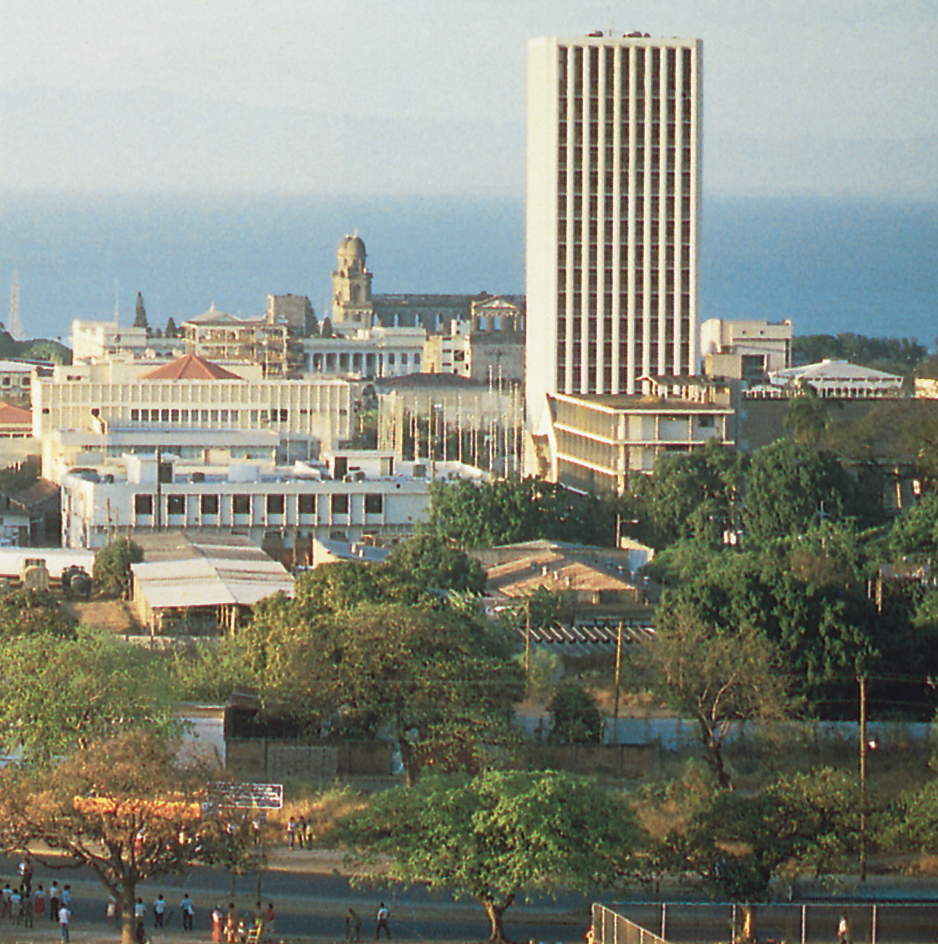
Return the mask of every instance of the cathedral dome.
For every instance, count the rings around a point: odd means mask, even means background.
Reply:
[[[364,262],[366,255],[366,249],[363,241],[358,235],[347,235],[341,241],[338,247],[338,253],[340,257],[347,258],[356,258]]]

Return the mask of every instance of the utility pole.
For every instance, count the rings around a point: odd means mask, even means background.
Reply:
[[[867,784],[867,679],[865,675],[858,676],[859,694],[859,774],[861,795],[860,802],[859,870],[861,882],[865,882],[867,866],[866,859]]]

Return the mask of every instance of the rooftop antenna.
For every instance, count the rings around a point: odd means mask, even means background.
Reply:
[[[14,340],[22,340],[24,333],[20,312],[20,294],[18,278],[16,271],[14,270],[12,277],[8,326],[9,333]]]
[[[607,0],[606,7],[606,16],[608,25],[607,34],[608,38],[613,38],[616,34],[612,11],[612,4]]]

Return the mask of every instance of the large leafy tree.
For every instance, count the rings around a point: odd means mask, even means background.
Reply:
[[[783,668],[777,648],[759,628],[745,625],[729,628],[702,621],[694,612],[680,608],[671,608],[658,619],[655,638],[648,646],[647,652],[662,694],[676,710],[696,720],[707,762],[722,788],[730,788],[731,778],[724,759],[724,740],[732,722],[749,720],[768,721],[784,718],[794,710],[796,703],[789,692],[790,682]]]
[[[415,537],[395,547],[388,556],[384,576],[387,596],[399,598],[402,602],[415,602],[429,592],[454,590],[458,592],[482,593],[485,589],[486,576],[481,564],[451,543],[431,534],[424,534]]]
[[[76,864],[87,865],[122,906],[122,944],[135,942],[134,911],[137,884],[163,875],[181,872],[198,859],[206,858],[203,851],[240,816],[232,811],[224,817],[202,819],[200,801],[205,799],[207,772],[198,768],[181,768],[171,747],[151,734],[134,732],[84,747],[52,768],[29,769],[12,765],[0,772],[0,847],[8,851],[34,849],[38,843],[51,852],[63,854]]]
[[[779,778],[756,793],[718,792],[698,808],[680,840],[687,859],[686,865],[702,876],[721,896],[743,903],[745,918],[742,940],[756,941],[755,903],[768,899],[771,881],[786,866],[809,867],[817,874],[828,872],[858,848],[860,795],[855,777],[826,768]]]
[[[703,538],[713,543],[721,543],[723,530],[737,526],[737,504],[748,461],[743,454],[717,443],[685,453],[668,453],[660,457],[649,480],[642,488],[649,516],[660,542],[667,543],[690,537]]]
[[[399,788],[374,796],[366,809],[341,822],[335,839],[346,844],[362,865],[373,864],[375,877],[417,882],[475,898],[484,907],[490,923],[490,942],[505,942],[503,915],[520,894],[529,889],[590,891],[613,883],[621,871],[637,836],[629,807],[589,781],[563,773],[506,773],[489,771],[470,780],[430,776],[411,789]]]
[[[837,520],[864,512],[875,512],[877,501],[868,502],[865,508],[853,482],[835,457],[805,444],[789,441],[780,441],[757,450],[753,455],[748,477],[745,498],[744,522],[748,540],[758,544],[806,531],[819,520],[830,518]]]
[[[596,544],[612,544],[615,536],[615,514],[599,499],[569,490],[561,485],[534,478],[508,478],[484,484],[467,481],[434,483],[431,487],[431,506],[425,530],[465,548],[487,547],[542,538],[552,540]]]
[[[337,613],[308,618],[285,601],[262,608],[243,633],[249,664],[261,681],[264,703],[286,707],[312,730],[376,735],[382,729],[398,740],[409,783],[417,777],[419,746],[477,750],[483,741],[506,736],[515,703],[523,697],[522,671],[510,658],[509,641],[501,631],[481,621],[476,614],[447,609],[435,610],[397,604],[365,605]]]
[[[76,634],[75,623],[61,608],[60,601],[53,593],[30,590],[21,587],[0,597],[0,640],[8,639],[40,633],[47,633],[60,638],[74,638]]]
[[[0,743],[9,754],[19,749],[28,762],[47,762],[53,757],[131,729],[147,728],[168,733],[176,730],[178,724],[163,663],[148,652],[129,645],[107,633],[80,628],[75,639],[65,639],[51,633],[40,633],[6,640],[0,647],[0,660],[5,668],[0,679]]]

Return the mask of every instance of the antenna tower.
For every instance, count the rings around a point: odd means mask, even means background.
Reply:
[[[10,301],[10,307],[9,318],[7,327],[10,334],[14,340],[22,340],[24,332],[20,312],[20,294],[17,273],[14,271],[12,279]]]

